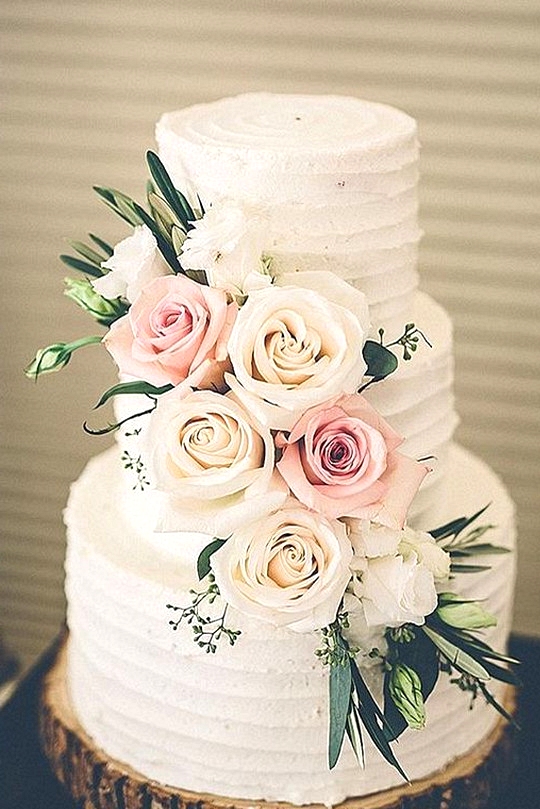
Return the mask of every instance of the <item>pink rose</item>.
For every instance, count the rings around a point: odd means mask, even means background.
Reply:
[[[277,443],[284,451],[277,466],[281,474],[297,498],[310,508],[323,513],[328,517],[354,517],[375,521],[394,528],[402,528],[410,504],[428,470],[424,465],[395,451],[404,441],[361,395],[348,395],[310,409],[296,423],[288,438],[282,433],[278,435]]]
[[[120,373],[142,379],[158,386],[170,383],[176,385],[187,379],[192,387],[222,386],[224,372],[229,368],[227,342],[237,311],[236,305],[228,302],[224,291],[199,284],[181,275],[157,277],[142,289],[126,315],[114,323],[104,339],[105,346],[118,365]]]

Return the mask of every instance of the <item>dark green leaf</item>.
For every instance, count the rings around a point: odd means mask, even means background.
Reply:
[[[195,220],[195,215],[190,205],[184,196],[174,186],[166,169],[157,154],[152,151],[147,151],[147,161],[150,171],[155,182],[165,199],[187,230],[189,222]]]
[[[385,732],[394,733],[393,729],[388,726],[387,720],[366,685],[356,664],[352,661],[351,666],[355,694],[358,701],[358,716],[374,744],[387,762],[394,766],[405,780],[409,780],[395,756],[386,737]]]
[[[70,255],[62,254],[59,257],[62,262],[72,269],[79,271],[96,278],[102,277],[104,273],[102,270],[94,265]]]
[[[88,235],[93,242],[100,247],[105,254],[107,258],[113,255],[114,249],[112,246],[102,239],[94,234],[90,233]]]
[[[499,712],[499,714],[518,729],[520,729],[519,725],[512,714],[511,714],[500,704],[483,683],[479,682],[478,685],[480,690],[487,702]]]
[[[209,574],[211,570],[210,560],[212,555],[224,545],[227,540],[225,539],[216,538],[203,549],[199,555],[197,563],[197,571],[199,580],[201,580]]]
[[[105,187],[97,186],[93,186],[94,190],[100,197],[112,210],[129,224],[133,226],[141,224],[140,217],[135,216],[133,210],[127,202],[132,202],[128,197],[120,192]]]
[[[457,646],[441,634],[425,624],[422,629],[432,641],[447,660],[456,668],[460,671],[468,674],[481,680],[489,680],[490,676],[485,667],[477,660],[465,651]]]
[[[329,768],[333,769],[337,763],[340,755],[347,726],[350,708],[352,679],[351,674],[351,660],[348,656],[341,664],[331,666],[329,680],[329,709],[330,713],[329,722],[329,734],[328,757]]]
[[[99,269],[101,270],[101,262],[105,259],[100,255],[93,248],[88,246],[82,242],[73,240],[69,241],[70,246],[84,258]]]
[[[489,565],[472,565],[457,563],[452,563],[450,566],[450,571],[453,573],[475,573],[485,571],[491,569]]]
[[[483,544],[460,545],[455,548],[451,546],[447,549],[452,558],[469,557],[480,555],[493,555],[510,553],[512,549],[505,547],[492,545],[488,543],[481,543]]]
[[[147,382],[138,380],[136,381],[116,384],[103,393],[103,394],[93,409],[97,409],[106,403],[111,398],[117,395],[124,394],[143,394],[151,396],[159,396],[173,389],[173,385],[169,384],[159,387],[157,387]]]
[[[428,532],[437,540],[453,536],[457,536],[477,519],[486,511],[490,504],[487,504],[469,518],[465,516],[458,518]]]
[[[363,349],[363,356],[367,366],[365,376],[372,377],[377,380],[381,380],[387,377],[397,369],[398,365],[398,360],[394,353],[384,346],[375,341],[367,340]]]

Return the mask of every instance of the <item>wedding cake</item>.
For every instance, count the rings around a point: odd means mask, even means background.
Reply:
[[[515,560],[513,507],[505,489],[486,465],[454,442],[452,325],[444,309],[418,289],[417,248],[421,234],[417,220],[418,144],[415,120],[394,108],[349,97],[259,94],[237,96],[163,115],[157,126],[158,154],[147,155],[151,174],[147,210],[113,189],[97,188],[99,195],[135,229],[113,249],[99,238],[65,263],[87,274],[68,283],[68,294],[108,329],[102,341],[118,366],[121,380],[99,402],[114,400],[116,422],[95,432],[116,431],[116,445],[91,461],[72,489],[67,509],[68,693],[76,718],[98,749],[144,777],[180,791],[236,799],[330,805],[426,778],[481,744],[506,712],[506,684],[515,682],[505,651],[511,621]],[[74,350],[97,339],[43,348],[27,371],[31,377],[64,366]]]

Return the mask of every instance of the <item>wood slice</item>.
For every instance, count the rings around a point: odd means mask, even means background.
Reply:
[[[293,809],[292,804],[242,800],[179,790],[149,780],[126,765],[111,759],[97,747],[78,722],[69,701],[66,685],[66,644],[64,640],[51,668],[44,678],[41,701],[40,730],[43,749],[55,774],[75,800],[79,809]],[[383,792],[345,801],[334,809],[484,809],[490,800],[507,781],[514,763],[514,749],[512,727],[501,718],[490,734],[469,753],[457,759],[443,770],[427,778]],[[508,688],[504,705],[512,714],[515,709],[514,691]],[[320,805],[312,805],[311,809],[326,809]]]

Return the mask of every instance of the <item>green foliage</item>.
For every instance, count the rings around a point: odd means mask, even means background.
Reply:
[[[486,542],[480,542],[486,533],[495,526],[488,524],[480,525],[467,531],[478,518],[483,515],[489,506],[488,504],[471,516],[463,516],[449,522],[429,532],[437,542],[451,557],[451,573],[473,573],[480,572],[490,569],[490,565],[486,564],[470,563],[470,559],[477,556],[486,556],[509,553],[511,549]]]
[[[133,471],[136,476],[136,482],[133,487],[134,490],[138,488],[142,491],[151,484],[147,477],[145,464],[142,460],[141,455],[133,456],[126,450],[121,454],[121,459],[124,464],[124,468]]]
[[[340,613],[334,622],[322,631],[323,644],[316,653],[323,663],[330,666],[329,689],[329,740],[328,757],[331,768],[337,764],[346,732],[358,759],[363,761],[363,731],[367,732],[373,743],[385,759],[398,770],[404,779],[408,780],[393,752],[388,741],[388,736],[393,733],[386,718],[368,689],[355,660],[355,653],[342,633],[348,626],[348,619],[346,613]]]
[[[207,576],[208,583],[207,588],[201,591],[189,590],[192,597],[191,603],[185,607],[167,604],[167,609],[180,612],[180,617],[175,620],[170,620],[169,624],[175,632],[184,621],[190,626],[193,632],[193,638],[197,645],[207,653],[215,653],[217,649],[217,644],[220,640],[226,639],[232,647],[236,642],[241,633],[239,630],[232,630],[226,626],[225,622],[228,606],[224,607],[223,611],[217,615],[210,612],[210,609],[220,594],[214,577],[212,573]]]
[[[26,376],[37,381],[38,377],[45,374],[55,372],[59,370],[67,365],[75,351],[85,346],[102,342],[102,337],[98,335],[86,337],[67,343],[56,343],[38,350],[35,357],[24,370]]]
[[[65,283],[66,287],[64,293],[68,297],[72,300],[85,311],[89,313],[100,325],[109,326],[114,322],[125,315],[129,308],[127,303],[119,298],[110,300],[100,295],[94,288],[88,278],[76,279],[66,278]]]
[[[199,580],[201,580],[211,573],[211,556],[224,545],[227,540],[225,539],[215,538],[212,542],[203,549],[199,555],[197,562],[197,571]]]
[[[93,409],[98,409],[113,397],[119,395],[125,395],[144,394],[152,397],[161,395],[173,389],[173,384],[167,384],[160,387],[155,386],[147,382],[137,380],[130,382],[118,383],[104,392]]]

